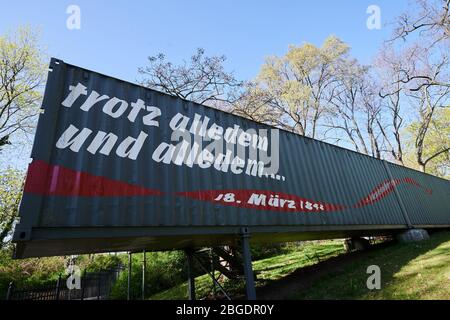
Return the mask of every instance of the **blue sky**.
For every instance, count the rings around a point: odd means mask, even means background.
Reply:
[[[370,63],[382,43],[390,34],[390,27],[385,25],[407,9],[408,0],[385,1],[369,0],[326,1],[322,0],[310,1],[215,1],[209,0],[169,1],[27,1],[16,0],[3,3],[0,13],[0,34],[13,29],[19,25],[28,24],[41,30],[41,39],[49,56],[58,57],[70,63],[130,81],[137,80],[137,68],[146,64],[146,57],[163,51],[171,61],[178,62],[190,56],[198,46],[205,48],[208,54],[225,54],[228,58],[227,69],[233,71],[239,79],[251,79],[256,75],[265,57],[273,54],[280,55],[286,52],[288,45],[309,42],[320,45],[328,35],[335,34],[351,46],[353,55],[364,63]],[[374,4],[381,8],[382,30],[370,30],[366,28],[367,7]],[[81,30],[70,30],[66,28],[67,13],[66,8],[72,4],[78,5],[81,10]]]
[[[280,0],[276,1],[232,0],[225,1],[199,0],[183,1],[179,0],[159,1],[83,1],[45,1],[1,0],[1,8],[7,8],[0,11],[0,34],[13,30],[21,25],[29,25],[40,30],[42,44],[48,57],[56,57],[73,64],[132,82],[139,79],[137,69],[145,65],[148,56],[164,52],[170,61],[177,62],[187,59],[199,47],[205,48],[208,55],[226,55],[228,59],[226,65],[227,70],[233,71],[238,79],[247,80],[254,78],[266,57],[272,55],[282,55],[287,51],[288,45],[309,42],[320,45],[328,35],[335,34],[352,47],[351,54],[363,63],[370,64],[381,45],[391,34],[390,22],[407,9],[408,0],[385,1],[365,0],[327,1],[323,0],[309,1]],[[24,167],[29,160],[31,141],[24,141],[22,145],[15,144],[0,161],[0,167],[7,166]],[[69,16],[66,12],[68,5],[78,5],[81,10],[81,30],[69,30],[65,24]],[[369,14],[365,13],[370,4],[380,6],[382,29],[370,30],[365,26]]]

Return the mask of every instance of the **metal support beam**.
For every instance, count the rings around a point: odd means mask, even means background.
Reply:
[[[131,296],[131,280],[132,262],[132,254],[133,253],[129,252],[128,263],[128,274],[127,291],[127,300],[130,300]]]
[[[59,300],[60,296],[60,292],[61,284],[62,275],[60,274],[59,274],[56,286],[56,296],[55,300]]]
[[[195,278],[193,274],[193,251],[194,250],[190,249],[185,250],[185,251],[187,258],[187,263],[188,283],[188,299],[190,300],[194,300],[196,299],[195,294]]]
[[[143,256],[142,273],[142,300],[145,300],[145,289],[146,277],[145,279],[146,273],[146,252],[147,251],[143,250]]]
[[[102,274],[98,273],[97,286],[97,300],[100,300],[101,298],[101,275]]]
[[[14,283],[12,282],[10,282],[8,288],[6,298],[6,300],[10,300],[12,296],[14,289]]]
[[[84,300],[85,286],[86,272],[87,274],[86,268],[83,272],[83,274],[80,280],[81,284],[81,300]]]
[[[254,272],[253,274],[251,255],[249,242],[250,234],[247,228],[242,228],[241,231],[240,236],[243,254],[244,271],[246,282],[246,294],[248,300],[256,300],[256,293],[254,279]]]
[[[211,263],[211,272],[213,280],[212,282],[213,288],[213,297],[216,298],[216,283],[214,263],[214,253],[211,247],[210,249],[210,253],[209,251]]]

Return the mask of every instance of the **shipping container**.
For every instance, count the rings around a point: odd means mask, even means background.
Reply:
[[[52,59],[43,102],[20,209],[20,222],[16,227],[13,239],[17,244],[17,258],[115,251],[164,250],[190,247],[234,244],[243,227],[250,231],[252,241],[282,241],[346,237],[394,233],[411,227],[442,228],[450,226],[450,182],[436,177],[323,142],[278,129],[209,107],[188,101]]]

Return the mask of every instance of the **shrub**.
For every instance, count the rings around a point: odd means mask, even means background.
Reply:
[[[6,297],[7,290],[10,282],[13,281],[16,287],[25,287],[29,288],[37,286],[45,286],[56,282],[60,273],[64,273],[66,260],[64,257],[33,258],[18,260],[14,260],[11,258],[12,254],[12,248],[6,248],[0,251],[0,300]]]
[[[181,251],[172,251],[168,252],[147,252],[146,285],[145,289],[146,297],[177,285],[186,281],[187,269],[185,254]],[[131,283],[131,299],[141,299],[142,273],[142,268],[143,254],[138,254],[133,254],[132,262]],[[126,299],[127,295],[127,290],[128,274],[126,270],[120,274],[119,278],[112,289],[111,298],[116,299]],[[194,274],[199,275],[198,267],[194,269]],[[122,259],[128,261],[128,256],[123,254]]]

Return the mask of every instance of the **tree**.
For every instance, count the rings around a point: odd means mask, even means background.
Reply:
[[[199,47],[196,53],[192,55],[189,61],[179,65],[175,65],[171,62],[167,62],[165,55],[161,53],[155,56],[148,57],[149,65],[145,67],[139,68],[139,72],[143,78],[140,82],[145,86],[184,99],[211,106],[228,110],[238,100],[243,83],[237,80],[232,73],[225,71],[224,64],[226,60],[226,56],[205,56],[205,51]]]
[[[397,50],[391,45],[385,47],[378,56],[377,65],[382,85],[380,94],[388,111],[389,118],[388,122],[380,123],[380,128],[395,160],[403,165],[403,144],[401,132],[404,122],[404,117],[407,116],[411,121],[415,121],[420,124],[415,132],[415,139],[416,161],[420,170],[425,171],[426,161],[423,156],[426,145],[428,130],[433,119],[436,109],[441,107],[447,102],[450,95],[450,60],[447,53],[424,47],[420,42],[414,42],[410,46]],[[395,139],[390,139],[388,134],[384,128],[392,129],[392,135]]]
[[[428,45],[432,46],[441,42],[446,42],[450,40],[450,0],[416,0],[416,4],[413,8],[413,13],[408,12],[404,13],[398,17],[396,26],[394,30],[393,40],[401,39],[405,40],[413,34],[419,34],[419,36],[430,39]]]
[[[413,46],[420,47],[427,52],[429,56],[435,56],[438,63],[444,60],[442,56],[448,56],[448,52],[450,47],[450,0],[416,0],[415,6],[412,6],[414,13],[408,12],[404,13],[398,17],[396,27],[393,33],[393,37],[390,41],[391,43],[398,42],[397,40],[402,39],[407,43],[412,41]],[[419,72],[419,70],[415,70],[411,75],[409,72],[402,74],[402,82],[406,84],[412,82],[416,85],[409,90],[418,91],[424,86],[428,87],[433,86],[450,87],[450,82],[440,79],[435,75],[434,77],[426,72]],[[437,68],[442,68],[438,65]]]
[[[327,123],[323,125],[328,128],[326,134],[332,133],[332,138],[337,142],[345,139],[352,144],[356,151],[371,155],[377,158],[381,158],[381,153],[379,139],[380,134],[376,129],[376,121],[379,121],[380,103],[377,93],[376,88],[373,84],[374,80],[370,76],[368,67],[360,65],[355,59],[342,60],[336,69],[337,84],[333,89],[334,92],[330,95],[330,102],[331,106],[327,113]]]
[[[450,67],[448,53],[450,42],[450,23],[449,8],[450,0],[417,0],[412,13],[404,13],[399,17],[391,40],[387,42],[377,59],[377,67],[381,81],[380,95],[383,99],[384,105],[387,109],[390,121],[381,123],[379,127],[395,160],[400,164],[404,164],[403,143],[404,138],[400,133],[403,129],[405,115],[412,121],[413,126],[408,126],[408,162],[411,163],[411,141],[414,141],[415,167],[425,172],[427,164],[434,159],[441,159],[441,155],[447,153],[446,147],[449,142],[449,138],[441,145],[442,149],[434,150],[434,153],[428,154],[433,148],[427,145],[430,128],[435,121],[434,117],[437,109],[448,102],[450,83]],[[389,139],[389,134],[384,128],[391,130],[393,139]]]
[[[264,96],[269,98],[267,104],[272,112],[281,115],[278,120],[278,126],[305,136],[317,137],[320,121],[325,112],[331,98],[330,94],[333,90],[333,86],[336,81],[334,74],[336,64],[345,57],[349,49],[347,45],[335,36],[329,36],[320,48],[308,43],[301,46],[290,46],[286,55],[279,57],[274,56],[267,59],[263,66],[256,80],[257,88],[260,92],[264,92]]]
[[[414,142],[416,161],[419,168],[422,172],[426,172],[426,167],[429,162],[433,160],[441,160],[445,161],[450,151],[450,135],[441,134],[449,130],[445,126],[445,110],[450,106],[444,104],[450,96],[450,88],[440,87],[422,87],[418,93],[408,95],[416,101],[419,116],[417,121],[414,122],[409,126],[410,132],[414,133]],[[440,129],[443,132],[435,132]],[[443,116],[443,120],[438,118]],[[439,112],[440,108],[444,111]],[[438,141],[438,146],[435,145]],[[440,158],[441,155],[445,156]]]
[[[419,168],[421,164],[417,162],[417,132],[420,131],[423,124],[418,121],[413,122],[407,127],[405,132],[406,150],[409,165],[440,177],[450,179],[450,108],[446,108],[439,108],[435,111],[435,115],[429,123],[428,133],[424,138],[423,144],[427,146],[426,148],[422,149],[421,159],[423,168]]]
[[[416,52],[415,48],[406,49],[400,52],[394,49],[392,45],[386,45],[380,51],[375,60],[376,71],[379,84],[379,95],[382,99],[382,108],[380,118],[376,120],[377,125],[383,137],[383,142],[391,157],[398,164],[403,165],[403,144],[401,132],[404,125],[404,115],[407,111],[408,107],[405,102],[403,93],[407,90],[406,86],[407,82],[403,81],[406,73],[410,73],[414,66],[410,66],[416,60]]]
[[[46,68],[43,62],[43,56],[37,42],[37,36],[28,28],[19,28],[15,33],[8,35],[4,35],[0,36],[0,148],[10,143],[10,139],[12,135],[19,131],[28,133],[35,127],[35,117],[39,111],[39,104],[41,100],[41,94],[39,90],[44,80],[45,72]]]
[[[0,185],[2,186],[0,189],[0,249],[7,243],[12,231],[18,212],[19,203],[21,198],[23,188],[24,176],[23,172],[13,169],[8,169],[0,173]]]
[[[249,119],[254,121],[263,123],[274,126],[277,126],[282,113],[277,110],[271,109],[269,103],[271,99],[270,95],[265,91],[260,89],[253,83],[247,83],[245,88],[240,98],[233,105],[231,112],[235,114]]]

